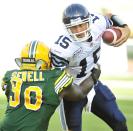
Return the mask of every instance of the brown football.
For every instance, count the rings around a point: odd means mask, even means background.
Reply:
[[[109,45],[110,45],[121,37],[122,33],[121,30],[117,29],[119,28],[114,28],[113,27],[106,29],[102,35],[103,42]]]

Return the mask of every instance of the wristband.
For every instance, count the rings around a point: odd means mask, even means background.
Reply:
[[[114,26],[124,27],[128,25],[126,24],[121,20],[120,19],[117,15],[112,15],[111,18],[112,21]]]

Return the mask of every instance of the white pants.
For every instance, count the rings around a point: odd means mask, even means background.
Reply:
[[[87,95],[88,102],[87,103],[85,108],[89,113],[91,111],[91,107],[93,99],[95,95],[95,93],[94,86]]]

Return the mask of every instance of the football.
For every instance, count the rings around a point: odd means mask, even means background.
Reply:
[[[121,30],[117,29],[119,28],[114,28],[113,27],[106,29],[102,35],[103,42],[109,45],[110,45],[120,38],[122,34]]]

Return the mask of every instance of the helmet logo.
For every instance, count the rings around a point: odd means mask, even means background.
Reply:
[[[35,63],[35,58],[22,58],[22,63]]]

